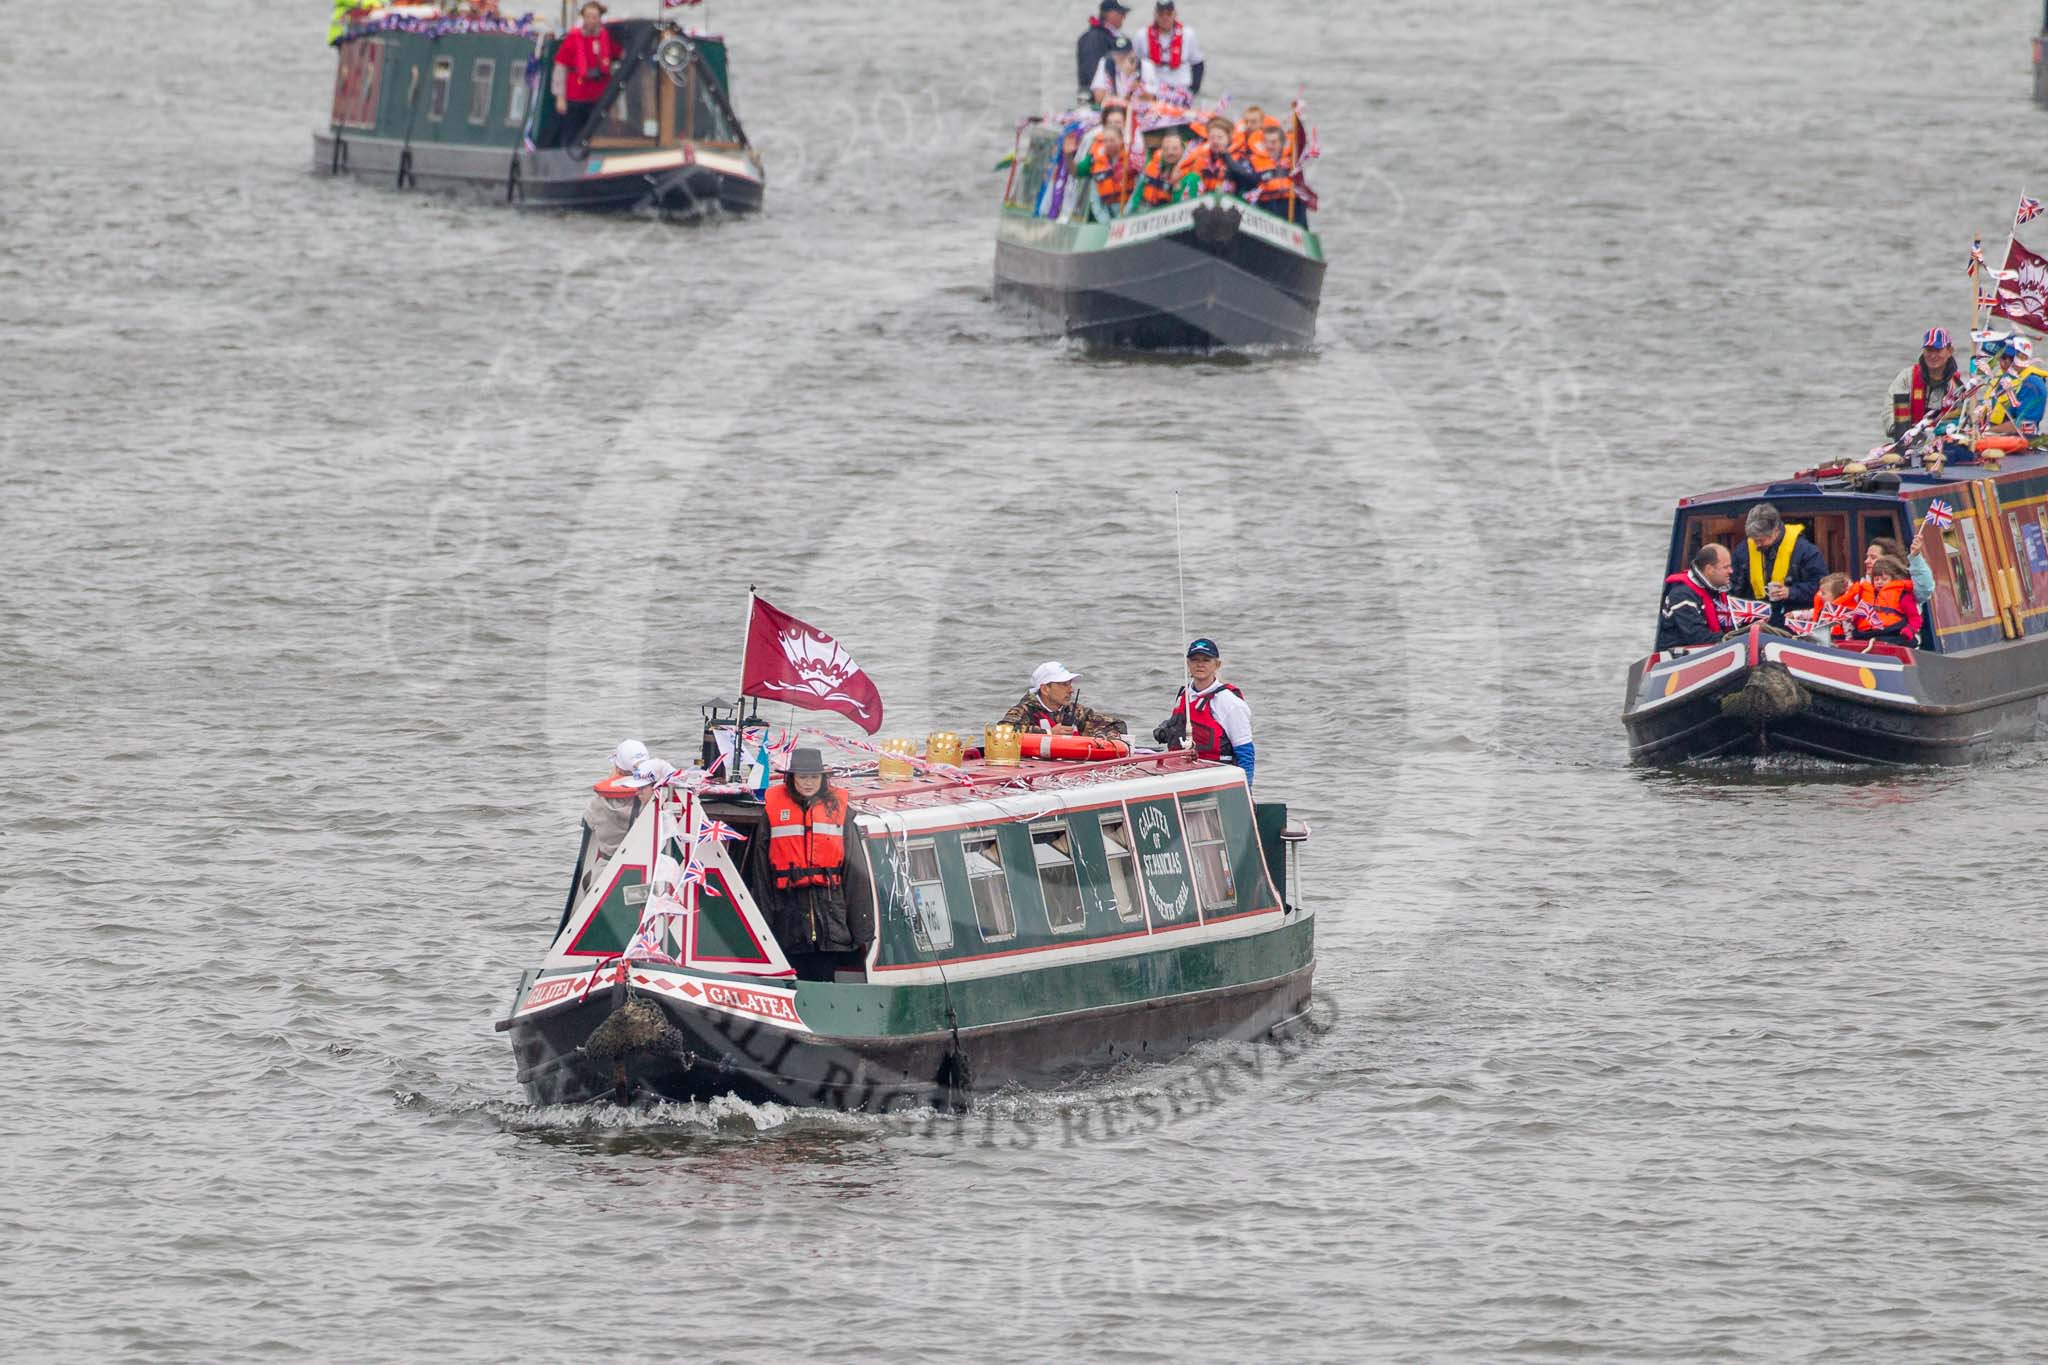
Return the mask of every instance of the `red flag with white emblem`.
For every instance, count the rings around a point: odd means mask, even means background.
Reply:
[[[844,715],[872,736],[882,728],[883,702],[870,679],[831,636],[753,596],[750,606],[743,671],[742,695],[787,703],[802,709],[832,711]]]
[[[2004,269],[1996,279],[1997,300],[1990,309],[1993,314],[2021,324],[2037,331],[2048,332],[2048,259],[2030,250],[2015,240],[2010,243]]]

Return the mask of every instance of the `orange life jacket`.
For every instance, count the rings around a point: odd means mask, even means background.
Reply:
[[[1164,164],[1165,153],[1162,149],[1153,151],[1144,169],[1140,197],[1146,205],[1163,205],[1170,202],[1173,196],[1172,177],[1173,168]]]
[[[1866,592],[1865,598],[1878,615],[1876,631],[1889,631],[1903,623],[1915,620],[1919,615],[1910,579],[1899,579],[1877,586],[1874,591]]]
[[[1296,203],[1297,197],[1295,183],[1285,163],[1260,150],[1253,153],[1250,162],[1252,169],[1260,174],[1260,183],[1255,192],[1256,202],[1271,207],[1273,211],[1292,221],[1297,216]]]
[[[629,779],[620,777],[608,777],[593,784],[592,790],[599,795],[608,799],[639,799],[646,790],[647,784],[629,785]]]
[[[1121,205],[1129,196],[1135,180],[1128,151],[1123,145],[1108,146],[1099,136],[1090,151],[1095,188],[1104,202],[1111,205]]]
[[[806,887],[837,887],[842,883],[845,854],[846,794],[835,789],[823,790],[807,807],[798,802],[782,784],[771,787],[763,798],[770,825],[769,860],[776,889],[783,890]]]
[[[1186,153],[1174,173],[1174,179],[1179,180],[1191,174],[1199,175],[1200,189],[1205,192],[1229,187],[1231,183],[1223,157],[1218,155],[1210,143],[1204,140]]]

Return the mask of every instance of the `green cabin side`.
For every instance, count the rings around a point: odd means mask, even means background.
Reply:
[[[484,33],[423,34],[394,31],[352,38],[339,45],[330,129],[410,142],[516,149],[529,137],[538,147],[554,146],[560,139],[558,120],[549,93],[556,36]],[[697,55],[679,83],[665,78],[649,61],[630,74],[604,121],[589,137],[591,147],[617,149],[665,148],[683,142],[742,150],[746,137],[730,105],[727,55],[722,39],[695,36],[689,40]]]
[[[909,833],[870,834],[864,839],[877,910],[877,968],[978,960],[1137,937],[1279,908],[1282,900],[1269,874],[1263,830],[1285,824],[1285,806],[1263,803],[1256,818],[1246,787],[1233,785],[1210,791],[1142,797],[1053,812],[1047,816]]]

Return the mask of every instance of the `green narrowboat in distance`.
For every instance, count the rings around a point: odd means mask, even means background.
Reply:
[[[998,224],[994,286],[997,301],[1024,310],[1050,332],[1063,334],[1094,348],[1117,350],[1252,348],[1302,349],[1312,346],[1325,268],[1321,240],[1311,229],[1222,190],[1113,217],[1101,213],[1093,185],[1061,177],[1063,125],[1034,119],[1020,129]],[[1167,128],[1161,127],[1146,133],[1148,151]]]
[[[566,129],[548,92],[558,35],[522,22],[377,18],[350,28],[337,40],[337,72],[329,128],[314,135],[314,169],[397,187],[473,192],[521,206],[619,211],[650,207],[670,216],[695,217],[715,209],[744,212],[761,209],[766,175],[732,106],[725,40],[649,20],[619,20],[606,25],[623,54],[587,128]]]
[[[729,1094],[756,1101],[868,1111],[971,1104],[972,1096],[1008,1086],[1051,1086],[1133,1060],[1165,1060],[1204,1040],[1274,1037],[1297,1028],[1308,1012],[1314,964],[1314,914],[1299,903],[1296,853],[1307,832],[1279,802],[1255,801],[1241,769],[1177,751],[1089,762],[1034,760],[999,767],[975,758],[941,774],[884,782],[872,769],[834,779],[850,798],[847,898],[869,941],[857,965],[827,981],[797,980],[759,909],[768,874],[766,815],[759,798],[659,786],[603,867],[578,865],[570,901],[543,963],[523,975],[498,1030],[510,1032],[519,1082],[533,1103],[575,1103],[600,1098],[698,1100]],[[701,878],[692,905],[677,880],[690,865]]]

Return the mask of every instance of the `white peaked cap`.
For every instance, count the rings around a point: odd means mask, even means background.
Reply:
[[[650,754],[645,744],[638,740],[629,738],[620,742],[611,755],[611,765],[620,772],[631,773],[649,760]]]
[[[1068,682],[1078,679],[1081,675],[1068,669],[1062,664],[1056,661],[1047,661],[1038,666],[1031,675],[1031,684],[1034,690],[1050,683]]]

